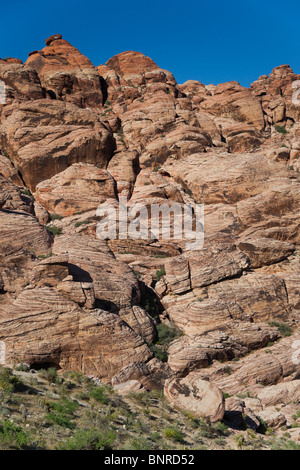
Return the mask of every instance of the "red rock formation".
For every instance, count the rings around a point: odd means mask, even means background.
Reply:
[[[299,283],[300,197],[299,184],[300,162],[300,107],[292,103],[293,83],[300,78],[286,65],[275,68],[269,76],[262,76],[247,89],[232,81],[214,86],[191,80],[179,86],[172,74],[141,53],[129,51],[117,55],[97,68],[83,55],[56,33],[46,40],[46,48],[30,54],[26,64],[10,59],[0,61],[0,79],[6,83],[7,100],[0,109],[0,340],[5,342],[8,363],[25,361],[31,364],[51,364],[63,370],[74,369],[112,383],[122,393],[165,387],[165,394],[171,403],[212,421],[223,418],[225,407],[221,391],[233,395],[227,400],[225,418],[257,428],[259,424],[257,414],[274,428],[290,423],[296,400],[299,366],[292,358],[299,335]],[[204,248],[195,251],[187,250],[187,239],[163,238],[161,234],[148,239],[97,240],[96,235],[98,204],[109,202],[116,206],[121,196],[127,196],[130,209],[141,203],[149,210],[152,204],[204,206]],[[168,326],[175,327],[185,334],[167,345],[163,335]],[[151,350],[169,354],[167,364],[154,357]],[[236,394],[250,394],[255,398],[237,399]],[[127,223],[137,223],[136,216],[131,214]],[[271,408],[280,403],[280,412]]]
[[[50,37],[46,41],[46,47],[40,51],[32,52],[26,62],[26,65],[36,70],[40,78],[42,85],[45,89],[50,97],[64,100],[75,104],[81,107],[102,107],[102,103],[103,99],[100,81],[97,71],[89,59],[82,54],[74,47],[66,41],[59,34]]]

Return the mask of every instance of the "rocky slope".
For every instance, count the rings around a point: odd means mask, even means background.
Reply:
[[[33,369],[53,367],[63,373],[70,370],[94,377],[117,388],[121,392],[163,389],[171,404],[213,422],[224,418],[237,428],[246,416],[250,427],[257,429],[261,420],[273,427],[292,426],[292,417],[299,409],[299,348],[300,274],[299,251],[300,227],[300,106],[293,104],[293,83],[300,78],[286,65],[278,67],[245,89],[236,82],[206,86],[194,79],[179,85],[171,73],[158,67],[151,59],[138,52],[126,51],[97,67],[58,34],[47,39],[45,49],[30,53],[25,64],[16,59],[0,60],[0,79],[6,83],[7,100],[0,110],[0,342],[6,365],[26,363]],[[132,209],[138,204],[191,205],[204,204],[205,241],[202,249],[190,250],[186,241],[157,235],[147,239],[126,239],[102,240],[97,237],[98,205],[108,203],[116,207],[122,197]],[[299,439],[299,433],[293,432],[293,439]]]

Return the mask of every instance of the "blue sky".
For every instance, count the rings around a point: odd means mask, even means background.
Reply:
[[[96,65],[104,63],[112,56],[126,50],[137,50],[151,57],[160,67],[171,71],[180,84],[191,78],[207,84],[236,80],[247,87],[262,74],[269,74],[274,67],[283,64],[290,64],[295,73],[300,73],[299,36],[300,12],[300,0],[246,0],[228,0],[220,1],[184,0],[119,1],[67,0],[35,1],[14,0],[6,3],[1,2],[0,57],[18,57],[25,61],[30,51],[43,48],[45,39],[52,34],[61,33],[65,39],[75,46]]]

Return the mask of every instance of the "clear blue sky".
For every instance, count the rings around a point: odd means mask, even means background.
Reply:
[[[171,71],[180,84],[191,78],[207,84],[236,80],[246,87],[261,74],[269,74],[274,67],[283,64],[290,64],[296,73],[300,73],[299,37],[300,13],[300,0],[217,0],[213,1],[191,0],[152,0],[148,1],[90,0],[51,0],[47,2],[34,0],[12,0],[1,3],[0,57],[18,57],[25,61],[30,51],[43,48],[45,39],[52,34],[61,33],[63,37],[85,54],[96,65],[104,63],[112,56],[126,50],[136,50],[150,56],[160,67]]]

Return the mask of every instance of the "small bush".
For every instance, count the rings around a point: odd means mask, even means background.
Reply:
[[[44,379],[48,381],[49,384],[53,383],[58,384],[56,383],[61,383],[61,378],[59,377],[56,369],[52,367],[48,368],[50,369],[41,369],[39,372],[39,376]]]
[[[286,130],[285,126],[283,126],[275,125],[275,129],[278,133],[287,134],[288,131]]]
[[[58,236],[62,234],[62,228],[60,227],[53,226],[51,227],[47,227],[45,228],[49,231],[48,232],[53,234],[54,236]]]
[[[17,376],[13,375],[12,371],[10,369],[6,368],[0,366],[0,387],[4,392],[9,394],[15,392],[22,392],[28,388],[25,385]]]
[[[104,430],[100,431],[92,429],[88,430],[81,430],[77,431],[75,435],[60,446],[59,445],[59,450],[112,450],[116,437],[116,435],[113,430]]]
[[[277,327],[282,336],[286,337],[291,336],[293,330],[292,329],[290,326],[284,323],[273,322],[269,322],[269,326],[272,327]]]
[[[17,426],[13,423],[8,420],[1,421],[0,422],[0,447],[5,446],[5,448],[16,449],[24,449],[28,447],[30,443],[30,438],[28,433],[24,432],[21,427]]]
[[[30,368],[29,365],[25,364],[26,363],[22,363],[20,364],[14,368],[17,371],[25,372],[29,372]]]
[[[129,442],[125,445],[125,449],[128,450],[150,450],[152,449],[152,445],[150,441],[144,438],[133,438],[129,440]]]
[[[163,345],[167,345],[175,339],[181,336],[182,334],[183,333],[174,326],[171,327],[166,324],[162,323],[161,323],[156,326],[157,331],[158,339],[159,344]]]
[[[100,403],[103,404],[107,404],[109,400],[106,391],[103,387],[95,387],[90,391],[89,396],[89,397],[94,399]]]
[[[165,438],[173,441],[182,443],[184,440],[183,435],[178,429],[174,428],[166,428],[164,432],[164,436]]]
[[[34,197],[30,191],[31,190],[25,189],[21,189],[21,194],[25,195],[26,196],[27,196],[33,200],[34,200]]]
[[[90,223],[90,221],[86,220],[84,221],[79,221],[75,223],[75,228],[77,228],[83,225],[86,225]]]
[[[156,271],[156,281],[160,281],[160,280],[166,273],[164,265],[163,267]]]
[[[62,220],[63,218],[63,216],[56,214],[50,214],[50,217],[51,221],[58,220]]]
[[[162,362],[167,362],[168,358],[168,354],[167,353],[163,348],[156,344],[154,344],[149,346],[150,349],[156,358]]]
[[[71,429],[75,428],[75,424],[71,420],[74,416],[74,414],[78,407],[78,403],[72,400],[64,398],[58,402],[49,402],[45,404],[50,412],[46,415],[46,419],[49,423],[53,423],[63,427]]]
[[[47,259],[53,256],[53,253],[50,253],[46,255],[38,255],[38,258],[43,259]]]

